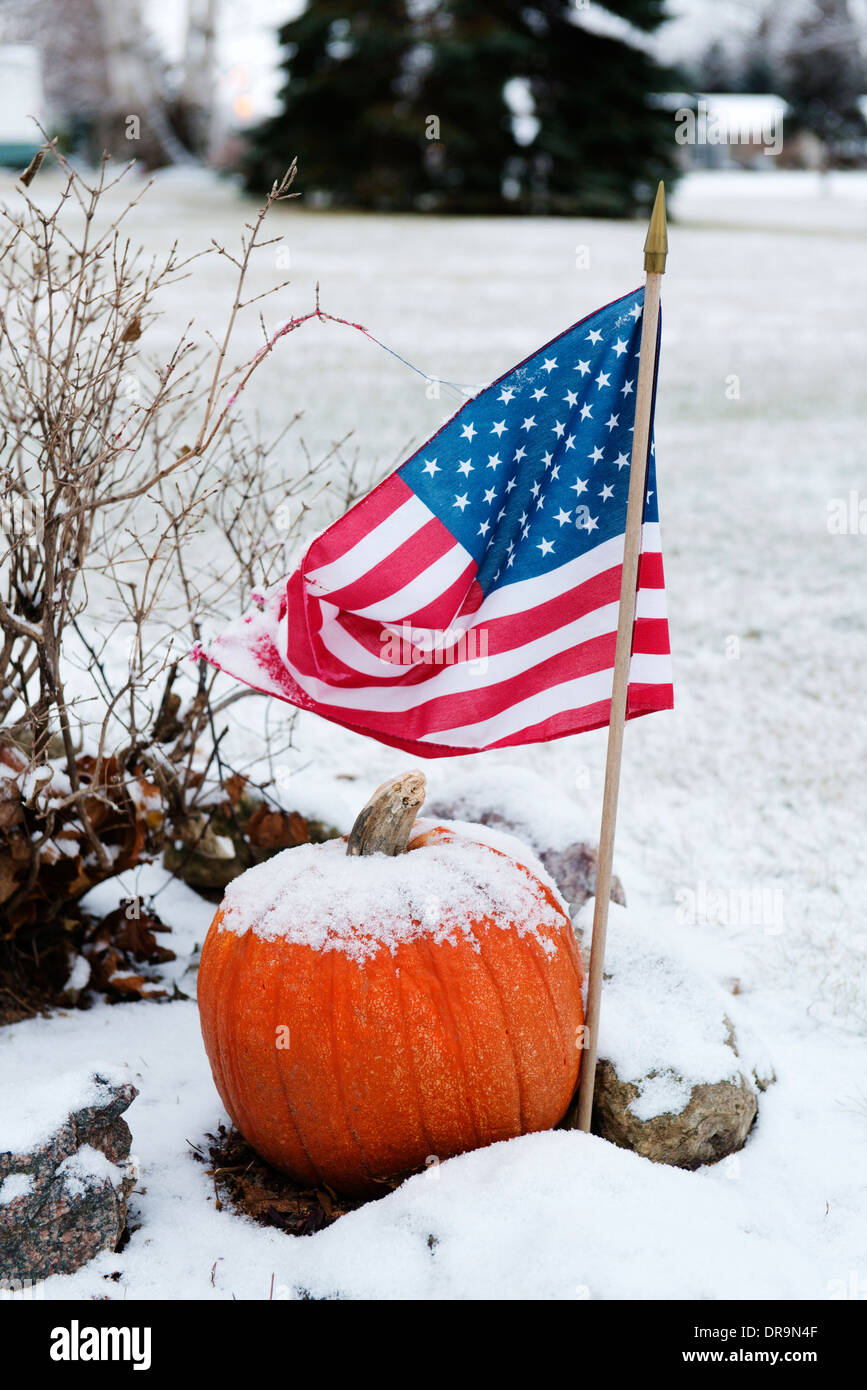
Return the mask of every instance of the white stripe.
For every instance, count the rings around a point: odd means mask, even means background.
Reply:
[[[335,617],[341,610],[335,606],[321,603],[323,610],[330,608],[332,614],[326,614],[324,623],[318,635],[324,646],[345,666],[359,674],[382,680],[384,675],[384,660],[370,651],[341,625]],[[387,662],[388,675],[393,679],[413,669],[413,663]],[[401,628],[388,628],[383,644],[389,637],[400,642],[402,637]]]
[[[620,533],[574,559],[535,577],[514,582],[490,593],[474,617],[476,622],[483,611],[486,621],[529,611],[557,596],[581,585],[599,574],[622,564],[624,536]],[[659,527],[655,523],[644,526],[642,554],[655,553],[659,548]]]
[[[461,747],[482,747],[519,733],[559,714],[579,710],[598,701],[610,699],[613,683],[613,668],[567,681],[533,695],[478,723],[451,729],[442,729],[420,737],[418,741]],[[630,682],[671,684],[669,658],[636,654],[630,662]],[[667,663],[667,675],[661,666],[661,662]]]
[[[306,581],[314,583],[317,594],[335,591],[353,582],[373,569],[431,520],[434,514],[414,493],[409,499],[364,536],[348,551],[337,559],[306,573]]]
[[[665,619],[667,615],[666,595],[664,589],[641,588],[637,593],[636,610],[636,618],[655,619]]]
[[[469,648],[469,659],[457,664],[433,667],[434,672],[422,687],[383,685],[345,689],[302,674],[287,661],[287,669],[309,696],[318,702],[348,709],[364,709],[387,713],[405,712],[429,700],[490,688],[532,669],[546,660],[591,639],[616,632],[618,604],[612,602],[542,636],[515,648],[484,659],[484,666],[479,666],[484,654],[480,644],[482,634],[476,630],[475,645]],[[384,680],[392,679],[392,667],[383,660]]]
[[[363,608],[350,610],[358,616],[385,622],[399,623],[415,612],[419,612],[441,596],[466,570],[472,562],[472,556],[457,542],[453,547],[399,590]]]
[[[501,618],[520,614],[529,616],[534,608],[541,606],[622,563],[623,536],[614,537],[574,560],[544,574],[508,585],[489,594],[474,613],[454,618],[450,626],[456,630],[467,630]],[[637,617],[666,617],[663,589],[640,589]],[[412,619],[412,610],[407,610],[408,615],[396,616],[386,621],[398,623],[402,620],[413,622],[414,628],[432,638],[438,630],[422,628]],[[658,541],[658,527],[654,524],[645,528],[647,542],[642,553],[651,555],[653,541]]]

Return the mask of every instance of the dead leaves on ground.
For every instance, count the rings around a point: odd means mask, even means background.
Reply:
[[[220,1125],[217,1135],[207,1134],[209,1145],[207,1155],[194,1148],[194,1156],[200,1161],[209,1163],[208,1174],[213,1179],[217,1209],[222,1210],[224,1206],[249,1217],[261,1225],[274,1227],[294,1236],[311,1235],[331,1224],[350,1211],[358,1208],[370,1199],[341,1197],[329,1188],[307,1188],[300,1186],[261,1159],[238,1132]]]

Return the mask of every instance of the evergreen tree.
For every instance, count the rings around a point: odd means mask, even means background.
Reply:
[[[305,191],[324,190],[338,206],[471,212],[522,211],[551,213],[625,215],[649,205],[659,177],[673,177],[676,149],[672,116],[653,105],[651,95],[678,80],[657,67],[642,44],[583,28],[577,0],[503,0],[487,6],[468,0],[387,0],[347,7],[341,0],[310,0],[304,13],[280,30],[287,80],[282,92],[283,110],[254,133],[247,164],[248,186],[261,192],[297,152]],[[663,0],[609,0],[608,11],[649,35],[663,19]],[[528,143],[518,142],[506,89],[517,78],[531,95],[538,129]]]
[[[324,193],[334,205],[389,209],[410,207],[424,189],[421,150],[424,130],[412,118],[411,58],[415,43],[404,0],[376,0],[372,3],[347,5],[344,0],[314,0],[300,16],[284,25],[279,32],[287,80],[281,92],[282,111],[253,132],[244,168],[249,188],[261,192],[280,176],[297,154],[306,196]]]
[[[470,212],[515,211],[503,194],[504,173],[520,151],[512,130],[512,113],[504,92],[507,85],[530,60],[533,47],[514,7],[507,3],[484,7],[470,0],[443,0],[428,12],[423,31],[424,53],[418,103],[439,138],[430,141],[430,124],[426,130],[429,143],[424,153],[429,192],[425,202],[439,210]]]
[[[625,215],[650,206],[660,177],[671,183],[676,163],[672,114],[652,104],[652,94],[677,87],[677,77],[658,68],[644,47],[575,24],[576,7],[567,0],[544,0],[523,12],[534,32],[534,64],[528,74],[540,130],[525,156],[525,198],[531,211],[577,215]],[[606,9],[641,30],[650,33],[664,18],[661,0],[607,0]]]

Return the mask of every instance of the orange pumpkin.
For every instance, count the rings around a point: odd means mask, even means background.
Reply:
[[[476,827],[413,822],[424,795],[424,779],[417,772],[383,785],[359,817],[347,842],[291,848],[230,884],[204,944],[199,974],[199,1001],[204,1041],[217,1089],[233,1122],[263,1158],[298,1181],[353,1194],[379,1190],[388,1179],[458,1153],[555,1125],[566,1111],[578,1080],[583,1017],[581,961],[568,915],[548,885],[511,855],[516,843]]]

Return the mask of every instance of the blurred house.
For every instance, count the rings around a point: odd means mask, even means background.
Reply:
[[[770,93],[703,92],[699,93],[665,93],[657,97],[655,104],[671,114],[674,138],[679,148],[679,158],[682,169],[742,169],[765,170],[776,168],[822,170],[829,166],[829,151],[822,139],[810,130],[793,128],[793,114],[790,105],[780,96]],[[854,136],[836,151],[838,157],[842,152],[850,166],[867,165],[867,139]],[[858,104],[867,122],[867,97],[862,97]]]
[[[26,113],[39,114],[64,148],[96,161],[105,150],[118,159],[139,159],[147,168],[169,163],[189,163],[194,157],[207,157],[210,140],[215,36],[219,0],[177,0],[178,15],[185,21],[179,60],[172,66],[146,21],[148,0],[0,0],[1,52],[16,56],[2,69],[0,139],[5,146],[19,145]],[[33,112],[39,67],[45,80],[39,82],[39,111]]]
[[[45,106],[40,53],[34,45],[21,43],[0,44],[0,165],[10,167],[23,167],[28,164],[42,144],[42,137],[34,120],[45,123]]]

